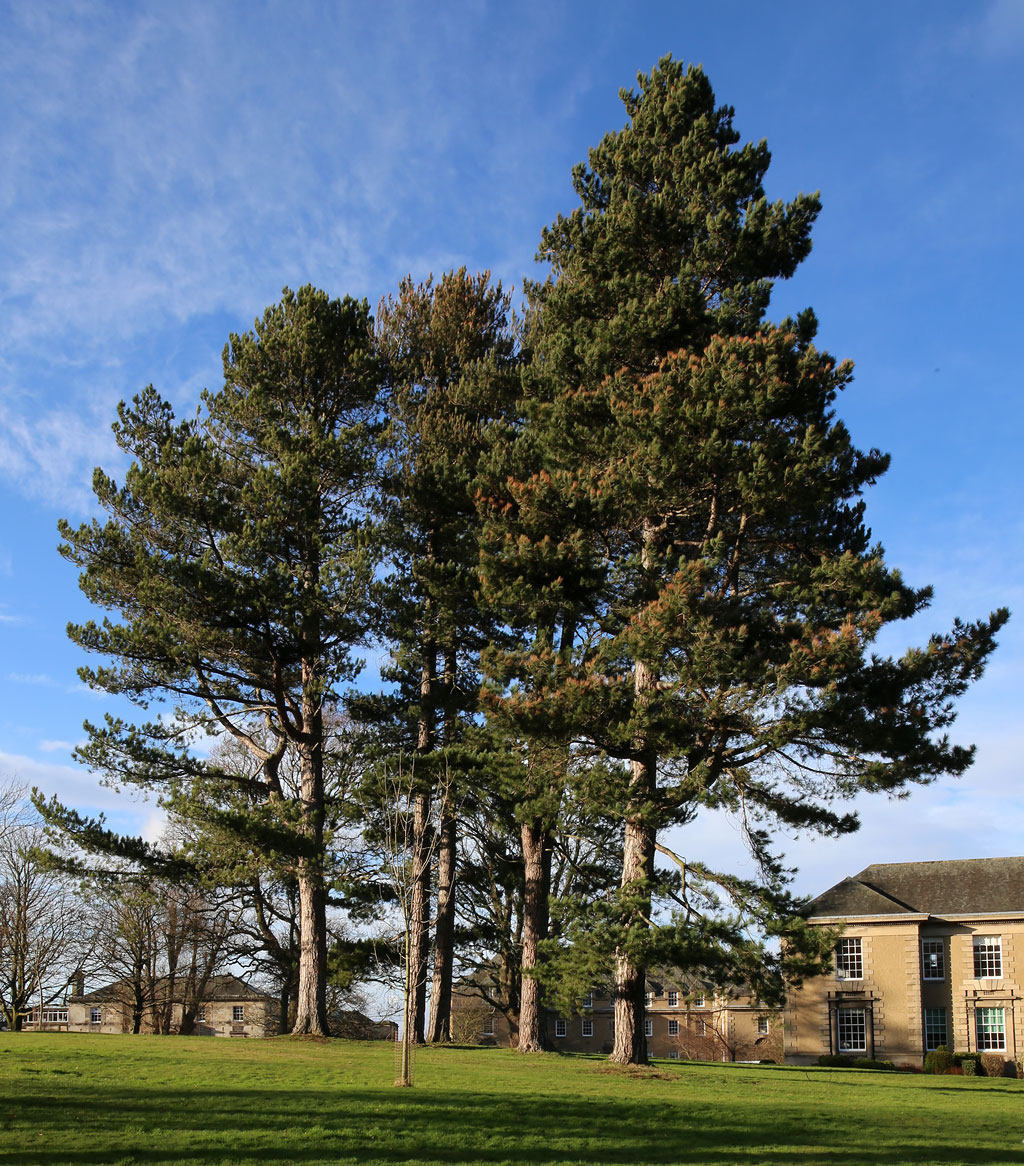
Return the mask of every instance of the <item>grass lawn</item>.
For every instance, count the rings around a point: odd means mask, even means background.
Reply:
[[[27,1166],[127,1166],[131,1164],[222,1166],[433,1163],[536,1164],[719,1164],[723,1166],[859,1166],[863,1164],[1024,1164],[1024,1081],[921,1076],[846,1070],[664,1063],[651,1072],[618,1072],[598,1058],[546,1055],[526,1058],[504,1050],[442,1048],[417,1051],[413,1089],[393,1088],[394,1054],[390,1045],[292,1040],[238,1041],[192,1038],[0,1033],[0,1161]]]

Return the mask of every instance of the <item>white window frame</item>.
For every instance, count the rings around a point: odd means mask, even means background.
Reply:
[[[653,1019],[646,1019],[644,1022],[644,1033],[645,1037],[653,1037]]]
[[[647,991],[645,994],[645,1007],[651,1007],[654,1002],[654,993],[651,991]]]
[[[972,945],[973,949],[974,977],[978,979],[997,979],[1003,977],[1001,940],[1001,936],[981,935],[974,935]]]
[[[863,980],[863,945],[860,937],[843,937],[837,942],[835,953],[835,975],[837,980]]]
[[[932,1051],[942,1046],[948,1046],[948,1016],[946,1007],[924,1008],[924,1045],[925,1051]]]
[[[581,1022],[581,1036],[584,1038],[593,1038],[593,1020],[590,1018],[584,1018]]]
[[[495,1018],[493,1012],[486,1015],[484,1019],[482,1033],[485,1036],[495,1036]]]
[[[975,1020],[977,1043],[978,1052],[993,1051],[1006,1051],[1005,1009],[1000,1007],[994,1008],[975,1008]]]
[[[564,1019],[555,1019],[555,1038],[565,1038],[567,1035],[567,1021]]]
[[[837,1019],[836,1023],[838,1052],[843,1053],[867,1053],[868,1024],[867,1011],[863,1008],[838,1008],[837,1013]],[[852,1036],[854,1040],[860,1039],[860,1043],[853,1043]]]
[[[232,1006],[232,1023],[244,1023],[245,1017],[245,1010],[244,1005],[236,1005],[238,1004]]]
[[[943,981],[945,977],[945,943],[943,939],[927,938],[922,940],[921,946],[922,958],[922,979],[928,981]]]
[[[696,1018],[694,1021],[694,1028],[697,1036],[702,1036],[706,1035],[707,1024],[705,1018]]]
[[[68,1023],[68,1009],[56,1007],[44,1007],[41,1011],[41,1024],[55,1024]]]
[[[669,1059],[678,1060],[680,1059],[680,1052],[677,1048],[669,1051],[668,1056]]]
[[[693,1007],[702,1008],[706,1006],[706,997],[704,993],[698,993],[694,995],[692,1003]]]
[[[581,1003],[581,1007],[589,1009],[593,1007],[593,992],[588,992],[583,997]]]
[[[678,1007],[678,991],[670,990],[667,994],[667,1003],[669,1007]]]
[[[90,1007],[90,1015],[89,1020],[90,1024],[102,1024],[102,1007]]]
[[[668,1021],[668,1035],[673,1036],[678,1036],[679,1032],[679,1021],[674,1019]]]
[[[770,1021],[768,1017],[764,1016],[759,1016],[757,1019],[757,1032],[762,1035],[770,1033]]]
[[[196,1017],[196,1023],[207,1023],[206,1007],[205,1003],[197,1006]]]

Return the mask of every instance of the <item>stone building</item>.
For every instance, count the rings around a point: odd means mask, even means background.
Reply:
[[[813,1063],[823,1054],[845,1054],[920,1065],[928,1051],[943,1046],[956,1051],[980,1052],[1009,1071],[1024,1051],[1024,857],[872,865],[827,890],[809,905],[809,922],[838,929],[833,973],[807,980],[799,991],[792,993],[785,1013],[785,1060],[790,1063]]]

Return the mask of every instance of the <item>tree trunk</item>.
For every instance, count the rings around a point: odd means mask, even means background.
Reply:
[[[537,966],[539,955],[539,943],[547,935],[552,852],[551,836],[538,818],[521,826],[525,882],[523,918],[522,965],[518,1044],[519,1052],[530,1053],[544,1051],[546,1036],[539,981],[529,973]]]
[[[324,799],[322,711],[318,696],[313,695],[311,679],[304,664],[303,689],[303,722],[304,738],[299,747],[301,776],[303,852],[298,864],[300,955],[294,1033],[309,1035],[330,1035],[326,1001],[327,947],[326,902],[327,897],[323,874],[324,848]]]
[[[456,824],[449,799],[445,798],[439,830],[437,896],[432,988],[430,999],[430,1025],[428,1037],[431,1043],[451,1041],[451,1010],[455,922]]]
[[[615,963],[615,1029],[612,1061],[622,1064],[647,1064],[647,1054],[644,1021],[646,986],[645,967],[633,954],[630,944],[617,949]],[[631,897],[625,922],[631,934],[648,929],[651,910],[651,881],[654,869],[654,830],[641,813],[626,822],[625,829],[621,886]],[[642,805],[645,792],[649,795],[654,793],[654,763],[652,758],[649,762],[633,761],[633,805]]]
[[[615,985],[613,1062],[623,1064],[646,1064],[648,1060],[644,1023],[646,987],[645,965],[635,954],[643,935],[650,930],[651,904],[651,882],[654,870],[655,828],[650,819],[650,807],[656,793],[657,775],[657,752],[651,746],[646,724],[646,713],[660,677],[646,660],[636,659],[634,663],[634,712],[638,727],[635,735],[629,794],[629,811],[625,825],[621,887],[628,897],[623,922],[627,929],[627,944],[619,946],[615,956]],[[659,532],[649,518],[642,522],[642,563],[646,572],[653,573],[656,563]]]
[[[409,947],[411,1006],[412,1015],[411,1032],[414,1043],[423,1044],[425,1040],[426,987],[430,940],[430,914],[431,882],[430,793],[421,793],[414,798],[413,817],[413,881],[410,916],[410,943]]]
[[[329,1035],[329,1025],[326,1006],[326,898],[319,863],[305,858],[299,866],[300,952],[295,1023],[292,1031],[296,1034]]]
[[[415,1044],[425,1043],[426,984],[430,941],[431,859],[430,815],[432,784],[430,777],[421,772],[413,774],[418,790],[413,799],[412,876],[409,928],[409,974],[411,998],[410,1030]],[[435,748],[435,710],[434,706],[437,663],[437,647],[432,635],[424,634],[421,646],[420,702],[417,745],[417,756],[425,759]],[[429,764],[424,767],[429,772]]]

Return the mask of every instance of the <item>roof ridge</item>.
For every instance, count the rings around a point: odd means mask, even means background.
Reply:
[[[920,909],[900,899],[895,895],[868,881],[858,877],[856,881],[868,889],[912,913],[920,913]]]

